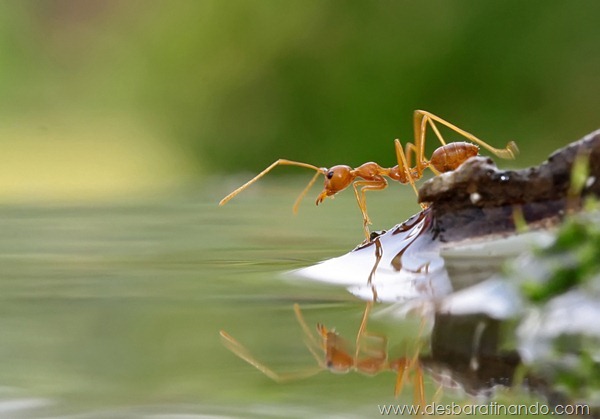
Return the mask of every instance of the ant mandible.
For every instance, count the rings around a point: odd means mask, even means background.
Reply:
[[[480,145],[499,158],[514,159],[518,152],[515,142],[511,141],[502,149],[495,148],[471,134],[427,111],[417,110],[414,113],[414,143],[407,142],[404,150],[399,140],[395,139],[395,148],[397,165],[390,168],[384,168],[374,162],[367,162],[354,169],[346,165],[337,165],[330,168],[320,168],[310,164],[283,159],[277,160],[252,179],[232,192],[221,200],[219,205],[224,205],[235,196],[279,165],[291,165],[312,169],[317,172],[295,202],[293,210],[296,214],[300,202],[322,173],[325,178],[324,188],[317,198],[316,202],[317,206],[327,197],[332,197],[352,184],[357,202],[363,217],[363,227],[367,242],[371,240],[368,225],[371,224],[367,211],[365,192],[385,189],[388,184],[385,177],[403,184],[409,183],[418,196],[415,181],[421,178],[425,169],[430,168],[436,175],[454,170],[471,157],[478,155]],[[430,159],[425,158],[425,135],[428,124],[442,145],[433,152]],[[436,122],[449,128],[474,143],[464,142],[456,142],[446,143],[437,127]],[[412,167],[413,153],[415,157],[415,165]]]
[[[279,383],[310,377],[324,370],[329,370],[334,373],[342,374],[355,371],[372,376],[384,371],[391,371],[397,374],[394,392],[396,397],[401,393],[405,380],[411,374],[413,378],[415,403],[424,406],[425,399],[423,371],[419,359],[421,347],[418,345],[413,356],[409,357],[402,357],[392,360],[388,359],[387,342],[387,337],[383,335],[367,332],[366,327],[373,302],[369,301],[366,306],[356,338],[355,352],[351,353],[346,347],[346,341],[334,330],[328,329],[319,322],[316,326],[316,337],[311,331],[304,319],[298,304],[294,304],[294,311],[298,322],[305,335],[305,344],[317,363],[318,367],[295,373],[281,374],[276,372],[252,356],[250,352],[239,342],[225,331],[221,330],[220,334],[225,346],[235,354],[273,380]],[[425,326],[422,322],[421,329]]]

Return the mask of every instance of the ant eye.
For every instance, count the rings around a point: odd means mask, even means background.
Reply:
[[[328,172],[326,176],[328,178],[326,179],[331,179],[333,177],[334,173],[334,171],[332,170]]]

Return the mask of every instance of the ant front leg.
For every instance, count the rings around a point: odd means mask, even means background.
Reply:
[[[367,331],[368,318],[374,302],[368,300],[356,338],[355,349],[355,357],[357,370],[365,374],[372,375],[376,374],[384,369],[385,364],[387,360],[387,337],[384,335]]]
[[[355,348],[355,358],[359,358],[358,357],[360,350],[360,345],[362,337],[365,333],[370,313],[373,303],[373,301],[367,301],[366,305],[356,337]]]
[[[367,212],[365,192],[369,190],[384,190],[387,186],[387,182],[383,177],[379,177],[374,180],[367,180],[357,181],[353,183],[353,186],[358,205],[360,209],[363,216],[363,226],[367,243],[370,242],[370,232],[368,227],[371,223]],[[358,187],[361,187],[359,192]]]

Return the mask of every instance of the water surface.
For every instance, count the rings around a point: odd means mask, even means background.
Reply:
[[[224,329],[245,345],[258,358],[277,371],[302,371],[316,364],[303,343],[303,334],[294,317],[293,303],[299,303],[310,326],[320,322],[335,328],[352,343],[366,305],[342,288],[288,278],[282,273],[348,252],[363,240],[360,214],[350,191],[315,208],[310,194],[295,217],[290,208],[304,183],[284,178],[280,183],[265,181],[221,208],[216,205],[230,185],[181,190],[168,195],[99,204],[71,205],[5,205],[0,208],[0,378],[0,417],[234,417],[379,416],[378,403],[412,403],[413,390],[409,384],[398,399],[393,399],[394,375],[386,372],[371,378],[354,373],[342,376],[324,372],[311,378],[278,385],[228,351],[220,342],[218,331]],[[391,227],[420,210],[410,188],[391,187],[386,191],[368,195],[369,212],[377,230]],[[418,332],[418,321],[398,323],[375,314],[369,327],[389,336],[391,352],[399,356],[411,350]],[[438,387],[426,378],[426,394],[432,395]]]

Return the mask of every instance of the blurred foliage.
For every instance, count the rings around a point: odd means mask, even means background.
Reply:
[[[600,225],[586,218],[569,218],[559,230],[553,243],[545,248],[537,250],[534,254],[536,265],[543,267],[536,272],[532,270],[535,275],[522,283],[523,292],[528,299],[535,303],[543,303],[558,295],[562,294],[575,287],[582,285],[598,276],[600,272]]]
[[[56,121],[94,131],[99,126],[112,126],[104,135],[129,141],[117,132],[120,124],[139,124],[158,138],[158,154],[173,155],[169,165],[177,175],[261,169],[280,156],[327,166],[339,163],[354,165],[373,159],[384,165],[394,165],[393,139],[412,140],[412,110],[427,109],[499,147],[514,138],[522,150],[517,166],[538,163],[554,149],[598,128],[600,103],[600,2],[523,1],[483,2],[462,0],[417,2],[399,1],[359,2],[308,0],[150,1],[30,0],[0,2],[0,80],[2,120],[19,126],[40,125],[46,128],[37,137],[40,144],[48,141]],[[0,137],[1,144],[19,143],[19,131]],[[142,154],[156,143],[143,141],[131,148]],[[123,178],[146,175],[153,172],[152,165],[138,173],[126,173]],[[118,150],[125,162],[136,151]],[[29,153],[36,153],[36,142],[26,146]],[[57,147],[67,149],[73,144],[57,142]],[[83,151],[76,157],[87,161],[90,157]]]
[[[566,389],[568,393],[573,399],[586,400],[592,400],[596,406],[598,403],[598,394],[600,391],[600,363],[597,359],[598,340],[595,338],[577,335],[562,335],[555,341],[555,358],[564,361],[561,363],[556,362],[556,384]]]
[[[566,395],[570,401],[584,401],[597,409],[600,404],[600,329],[597,324],[600,290],[600,213],[596,204],[594,212],[582,212],[569,216],[559,228],[552,242],[546,246],[534,249],[512,265],[512,277],[518,283],[524,296],[530,304],[527,314],[520,325],[521,353],[526,355],[526,362],[530,370],[541,376]]]

